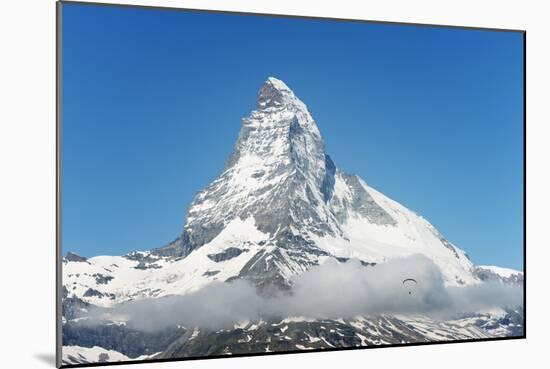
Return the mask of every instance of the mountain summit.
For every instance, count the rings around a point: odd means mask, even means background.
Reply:
[[[209,185],[197,194],[189,207],[183,231],[180,237],[168,246],[154,250],[153,254],[161,256],[186,257],[195,251],[223,240],[218,259],[248,259],[233,277],[248,279],[260,286],[274,284],[280,287],[290,287],[289,278],[329,258],[344,260],[357,257],[366,265],[382,262],[392,257],[423,253],[440,266],[449,284],[476,283],[472,265],[464,252],[450,243],[426,220],[371,188],[359,176],[342,173],[326,153],[324,142],[317,126],[307,107],[285,83],[270,76],[258,91],[257,108],[247,117],[242,119],[242,127],[233,151],[222,173]]]
[[[273,77],[269,77],[265,83],[263,84],[258,93],[258,100],[257,98],[258,109],[262,109],[270,107],[275,107],[283,105],[287,105],[292,102],[297,100],[294,94],[283,81],[277,79]]]

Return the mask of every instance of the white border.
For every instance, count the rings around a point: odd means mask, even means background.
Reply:
[[[0,240],[2,263],[0,278],[2,298],[2,365],[6,367],[52,367],[55,342],[55,302],[54,297],[55,275],[55,88],[55,5],[53,0],[11,0],[1,4],[0,34],[3,52],[0,61],[0,102],[0,174]],[[247,368],[314,367],[329,368],[349,366],[441,368],[485,367],[514,368],[545,361],[547,311],[549,304],[547,264],[549,260],[548,212],[549,204],[548,147],[550,118],[548,114],[549,58],[547,15],[542,1],[426,1],[310,1],[301,0],[225,1],[124,1],[120,0],[125,3],[255,12],[456,25],[522,29],[527,29],[527,77],[528,239],[528,340],[444,345],[359,351],[166,363],[140,365],[135,368],[211,368],[232,367]]]

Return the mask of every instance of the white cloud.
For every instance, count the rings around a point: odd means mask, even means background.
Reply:
[[[192,294],[154,299],[147,299],[118,305],[110,310],[92,313],[104,318],[123,317],[128,320],[128,324],[139,329],[153,330],[176,324],[212,328],[223,328],[240,321],[271,317],[305,316],[311,318],[349,318],[360,315],[397,314],[422,314],[441,319],[445,319],[468,313],[496,307],[516,307],[521,305],[523,300],[522,289],[496,282],[463,287],[445,287],[440,270],[432,261],[420,254],[404,258],[392,260],[374,267],[366,267],[356,260],[341,263],[331,260],[320,266],[314,267],[294,279],[291,293],[280,293],[274,297],[263,297],[258,295],[255,288],[246,281],[236,280],[230,283],[214,283]],[[406,278],[413,278],[418,282],[403,284]]]

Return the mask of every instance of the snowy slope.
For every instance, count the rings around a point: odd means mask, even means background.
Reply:
[[[138,252],[123,256],[100,256],[89,258],[85,262],[63,260],[63,282],[69,296],[75,296],[95,305],[107,307],[125,301],[148,297],[158,297],[192,292],[213,281],[219,280],[224,281],[238,274],[245,264],[262,247],[258,244],[268,237],[256,229],[250,221],[243,221],[237,219],[232,222],[214,239],[208,244],[184,258],[159,257],[148,252]],[[222,261],[215,257],[232,248],[242,250],[241,254]]]
[[[157,353],[152,355],[143,355],[135,358],[131,358],[115,350],[110,350],[97,346],[90,347],[72,346],[62,346],[62,363],[66,365],[75,364],[81,364],[103,362],[132,361],[144,360],[153,358],[159,355],[161,353]]]
[[[477,266],[474,270],[474,274],[481,280],[485,281],[490,280],[494,280],[509,284],[518,285],[523,285],[524,281],[524,276],[523,272],[512,269],[495,266]]]
[[[477,282],[471,271],[473,266],[465,253],[449,242],[425,219],[370,187],[358,177],[357,182],[360,187],[385,214],[389,222],[380,224],[351,209],[344,212],[345,220],[341,225],[345,236],[340,238],[328,236],[316,239],[317,244],[334,255],[345,257],[353,257],[377,263],[384,262],[391,258],[406,256],[419,253],[429,257],[440,267],[447,282],[452,285],[457,284],[469,284]],[[353,195],[345,182],[344,175],[337,173],[336,178],[337,193],[332,197],[331,202],[337,206],[350,202]]]
[[[509,278],[515,275],[523,275],[523,272],[517,270],[495,266],[478,265],[477,268],[485,270],[504,278]]]
[[[127,361],[132,359],[116,351],[109,350],[96,346],[90,348],[77,346],[64,346],[62,349],[63,358],[62,360],[63,364],[81,364],[97,362],[106,362]]]

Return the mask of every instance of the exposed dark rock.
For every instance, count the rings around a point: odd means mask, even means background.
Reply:
[[[448,325],[441,325],[435,321],[431,323],[422,320],[421,325],[429,331],[419,329],[411,324],[390,316],[380,316],[366,319],[354,320],[341,319],[337,320],[323,319],[312,321],[300,321],[294,320],[288,321],[274,320],[259,322],[251,322],[245,326],[237,328],[212,331],[201,329],[189,330],[170,345],[158,358],[170,358],[197,357],[213,355],[243,354],[273,352],[290,352],[311,349],[338,348],[345,348],[386,344],[395,344],[425,342],[434,342],[433,334],[429,333],[430,329],[438,330],[439,340],[469,339],[473,337],[456,333],[461,330]],[[483,333],[485,329],[479,329],[479,338],[490,337],[489,333]],[[521,334],[523,322],[519,322],[519,332],[514,332]],[[508,324],[508,320],[502,320],[499,324]],[[428,328],[423,324],[433,324],[433,328]]]
[[[83,347],[89,347],[98,346],[110,350],[115,350],[131,358],[133,358],[143,355],[150,355],[165,350],[169,344],[173,342],[185,332],[185,329],[176,327],[168,328],[154,332],[148,332],[135,329],[122,325],[104,323],[91,325],[74,322],[69,322],[63,325],[63,343],[65,346],[76,345]]]
[[[524,282],[524,277],[523,273],[519,273],[513,274],[508,277],[504,277],[497,274],[488,269],[485,269],[481,267],[476,267],[473,272],[480,280],[485,281],[501,281],[505,283],[515,285],[522,286]]]
[[[219,270],[215,270],[213,271],[205,271],[207,272],[203,273],[203,276],[212,276],[216,275],[221,272]]]
[[[157,269],[161,268],[161,266],[157,264],[153,263],[149,263],[144,261],[140,261],[137,266],[133,267],[136,269],[144,270],[149,269]]]
[[[373,224],[395,226],[397,222],[379,205],[378,205],[369,193],[365,189],[362,185],[358,176],[356,175],[351,175],[343,174],[343,177],[346,183],[353,191],[352,203],[346,205],[367,219]]]
[[[97,297],[101,298],[106,297],[110,299],[114,299],[115,297],[115,295],[111,293],[103,293],[95,289],[89,288],[84,292],[83,297]]]
[[[64,259],[68,261],[75,262],[87,262],[87,258],[72,252],[68,252],[65,257]]]
[[[62,314],[65,319],[69,320],[81,317],[86,315],[91,305],[88,303],[76,297],[64,297],[62,300]]]
[[[108,276],[98,273],[92,275],[96,278],[95,279],[97,284],[107,284],[112,280],[115,278],[111,276]]]
[[[321,187],[321,191],[323,194],[324,202],[328,202],[332,196],[333,188],[334,190],[335,180],[336,166],[328,154],[325,154],[325,166],[326,170],[325,175]]]
[[[229,247],[222,252],[215,254],[211,254],[207,255],[209,259],[210,259],[215,262],[221,262],[229,260],[233,258],[237,257],[243,253],[250,251],[247,249],[242,249],[234,247]]]

